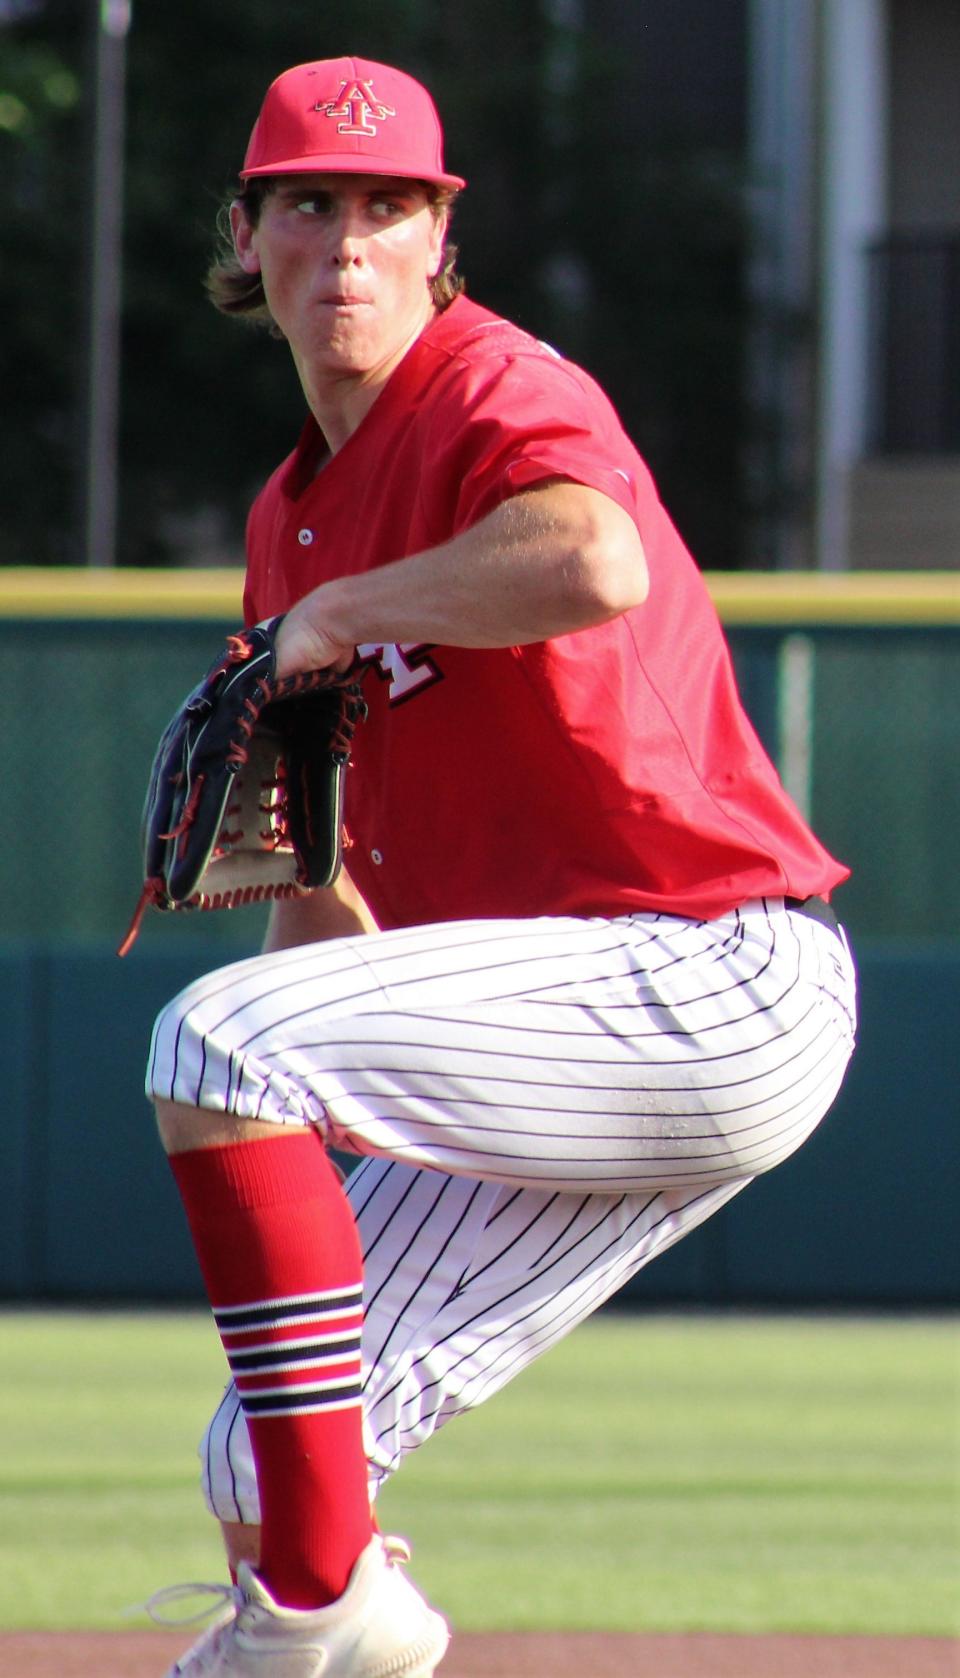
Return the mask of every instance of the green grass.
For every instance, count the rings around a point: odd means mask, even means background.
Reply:
[[[384,1492],[380,1519],[416,1542],[415,1577],[461,1628],[704,1630],[951,1635],[960,1630],[960,1372],[955,1324],[948,1320],[605,1315],[589,1323],[489,1405],[445,1431]],[[205,1313],[10,1313],[0,1319],[3,1376],[0,1385],[0,1628],[132,1625],[120,1612],[166,1582],[224,1577],[216,1528],[200,1505],[194,1447],[224,1373],[219,1345]]]

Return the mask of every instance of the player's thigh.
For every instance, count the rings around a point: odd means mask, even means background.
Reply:
[[[729,1181],[768,1169],[792,1152],[831,1104],[850,1054],[852,980],[839,939],[812,922],[762,911],[704,924],[648,914],[617,920],[563,918],[449,924],[301,948],[228,968],[191,987],[157,1023],[151,1081],[156,1094],[280,1123],[315,1122],[334,1145],[419,1166],[524,1186],[607,1192]]]

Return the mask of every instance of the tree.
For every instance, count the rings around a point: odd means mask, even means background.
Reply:
[[[182,563],[199,554],[240,562],[244,513],[253,489],[294,441],[303,407],[287,354],[265,334],[220,319],[201,295],[218,206],[231,187],[267,81],[293,62],[349,51],[398,63],[429,83],[444,114],[449,164],[469,178],[455,224],[469,291],[584,363],[606,386],[690,543],[705,566],[736,565],[739,540],[738,467],[742,353],[740,159],[735,122],[711,137],[691,119],[705,99],[681,99],[685,68],[715,90],[720,50],[735,65],[742,48],[730,26],[743,12],[742,0],[722,0],[722,26],[708,0],[682,0],[704,20],[692,65],[687,37],[672,30],[677,0],[649,0],[641,10],[585,0],[487,0],[483,8],[452,7],[437,0],[352,0],[349,27],[302,0],[272,10],[253,0],[233,0],[227,24],[219,0],[172,9],[136,1],[128,44],[119,559],[134,564]],[[0,187],[3,221],[16,260],[0,276],[0,298],[12,327],[0,374],[19,394],[20,425],[0,465],[5,508],[0,562],[43,563],[76,559],[78,381],[81,375],[91,8],[65,0],[0,0]],[[655,60],[666,40],[673,58],[673,96]],[[660,13],[663,41],[643,33]]]

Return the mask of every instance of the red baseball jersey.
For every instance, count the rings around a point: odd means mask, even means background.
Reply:
[[[528,646],[483,650],[426,644],[362,645],[369,718],[358,731],[346,793],[349,870],[383,928],[469,917],[618,914],[644,908],[709,919],[753,897],[828,894],[849,872],[824,850],[786,794],[739,701],[725,639],[702,577],[660,502],[653,481],[604,394],[585,372],[509,323],[462,297],[431,324],[392,375],[354,434],[330,459],[313,419],[252,506],[248,528],[247,622],[286,610],[313,587],[337,575],[358,573],[439,544],[466,529],[515,492],[558,475],[594,487],[625,507],[637,523],[651,577],[648,601],[611,622]]]

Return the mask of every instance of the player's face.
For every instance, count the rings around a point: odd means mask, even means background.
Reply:
[[[388,375],[432,316],[433,306],[428,284],[442,260],[445,217],[434,215],[422,184],[384,176],[321,174],[282,178],[264,202],[257,226],[252,228],[240,208],[234,205],[234,235],[238,256],[249,273],[260,273],[270,312],[287,339],[305,383],[355,378],[377,382]]]

